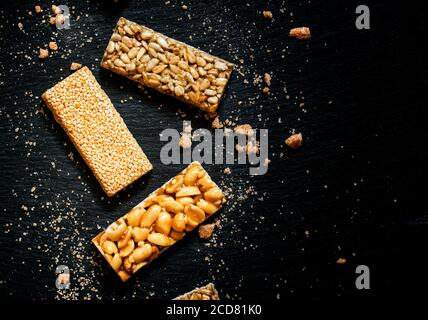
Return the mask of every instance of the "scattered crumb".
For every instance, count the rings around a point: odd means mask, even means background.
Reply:
[[[267,10],[262,12],[264,13],[263,14],[264,18],[268,19],[272,19],[273,16],[271,11]]]
[[[73,71],[75,71],[81,68],[82,66],[82,64],[74,62],[73,61],[70,67],[70,70]]]
[[[44,49],[40,48],[39,51],[39,58],[42,59],[46,59],[49,55],[49,53],[47,49]]]
[[[24,26],[20,21],[18,24],[18,28],[22,31],[24,27]]]
[[[61,12],[61,11],[56,5],[52,5],[51,8],[52,13],[56,15],[60,14]]]
[[[346,259],[341,257],[342,258],[337,259],[336,264],[343,265],[345,264],[347,260]]]
[[[54,17],[50,17],[49,22],[51,25],[55,24],[56,22],[56,18]]]
[[[311,37],[310,30],[308,27],[299,27],[297,28],[290,29],[289,36],[301,40],[309,39]]]
[[[224,174],[229,175],[231,173],[231,169],[228,167],[227,166],[224,170]]]
[[[212,121],[211,126],[213,127],[211,128],[218,129],[223,127],[223,123],[221,122],[220,121],[218,116],[216,116]]]
[[[65,20],[64,16],[62,14],[58,14],[57,16],[56,14],[55,20],[56,24],[64,24]]]
[[[294,134],[289,137],[285,140],[285,142],[289,148],[295,149],[301,146],[303,138],[301,133],[297,133],[299,134]]]
[[[49,49],[53,51],[57,51],[58,50],[58,46],[56,42],[52,41],[50,42],[49,43]]]
[[[191,147],[192,143],[191,139],[191,135],[187,133],[183,133],[181,137],[179,142],[180,146],[184,149],[187,149]]]
[[[271,162],[271,160],[267,158],[265,158],[263,162],[263,166],[268,166]]]
[[[207,224],[199,226],[198,233],[199,231],[199,237],[202,239],[209,239],[211,238],[215,227],[215,223],[210,223],[212,224]]]
[[[270,90],[270,88],[268,87],[264,87],[263,89],[263,93],[268,94],[269,94]]]
[[[259,142],[256,142],[254,145],[251,141],[249,142],[248,142],[246,146],[246,150],[247,154],[258,154],[259,152]]]
[[[187,10],[188,8],[188,6],[187,5],[183,5],[181,6],[182,10]]]
[[[234,132],[237,134],[249,136],[253,136],[254,135],[254,131],[251,126],[252,125],[246,124],[241,124],[243,125],[239,125],[234,128]]]
[[[42,10],[40,6],[38,5],[36,5],[35,8],[35,12],[38,13],[42,12]]]
[[[272,78],[270,74],[269,73],[265,73],[264,76],[264,81],[269,88],[271,86],[271,82]]]

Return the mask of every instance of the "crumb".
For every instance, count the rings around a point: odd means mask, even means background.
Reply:
[[[268,19],[272,19],[273,16],[271,11],[267,10],[262,12],[264,13],[263,14],[264,18]]]
[[[263,162],[263,166],[268,166],[270,164],[271,160],[267,158],[265,158]]]
[[[285,140],[285,142],[289,148],[295,149],[301,146],[303,138],[301,133],[297,133],[299,134],[294,134],[289,137]]]
[[[234,132],[237,134],[249,136],[253,136],[254,134],[254,132],[251,126],[252,125],[246,124],[241,124],[243,125],[239,125],[234,128]]]
[[[187,10],[188,8],[188,6],[187,5],[183,5],[181,6],[182,10]]]
[[[70,70],[73,71],[75,71],[81,68],[82,66],[82,64],[74,62],[73,61],[70,67]]]
[[[259,152],[259,142],[256,142],[256,144],[254,144],[250,141],[251,142],[248,142],[246,146],[246,150],[247,154],[258,154]]]
[[[56,15],[60,14],[61,12],[61,11],[56,5],[52,5],[51,8],[52,13]]]
[[[24,26],[20,21],[18,24],[18,28],[22,31],[24,27]]]
[[[207,224],[199,226],[198,233],[199,231],[199,237],[202,239],[210,239],[212,236],[214,229],[216,225],[215,223],[210,223],[212,224]]]
[[[225,173],[223,174],[229,175],[231,173],[231,169],[228,167],[226,167],[223,172]]]
[[[270,74],[269,73],[265,73],[264,76],[264,81],[269,88],[271,86],[271,82],[272,78]]]
[[[50,17],[49,22],[51,25],[55,24],[56,22],[56,18],[54,17]]]
[[[241,146],[240,144],[236,144],[235,149],[238,151],[236,152],[242,153],[246,151],[246,146]]]
[[[39,51],[39,58],[42,59],[46,59],[49,55],[49,53],[47,49],[44,49],[40,48]]]
[[[301,27],[297,28],[290,29],[289,36],[301,40],[309,39],[311,37],[310,30],[308,27]]]
[[[56,42],[52,41],[50,42],[49,43],[49,49],[53,51],[57,51],[58,50],[58,46]]]
[[[35,12],[38,13],[42,12],[42,10],[40,6],[38,5],[36,5],[35,8]]]
[[[218,116],[216,116],[212,121],[211,126],[213,127],[211,128],[218,129],[223,127],[222,121],[221,123]]]
[[[55,18],[55,22],[58,24],[64,24],[65,20],[64,16],[62,14],[58,14]]]
[[[184,133],[180,138],[179,145],[184,149],[190,148],[192,144],[191,137],[191,135],[187,133]]]
[[[269,94],[270,90],[270,88],[268,87],[264,87],[263,89],[263,93],[268,94]]]
[[[346,259],[341,257],[342,258],[337,259],[336,264],[343,265],[345,264],[347,260]]]

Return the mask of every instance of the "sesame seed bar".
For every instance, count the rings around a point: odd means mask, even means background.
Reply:
[[[211,179],[199,162],[194,162],[155,191],[121,218],[114,222],[105,230],[92,239],[93,243],[105,258],[110,265],[123,281],[127,280],[142,267],[148,264],[176,242],[180,240],[187,234],[220,209],[225,201],[224,195],[220,189]]]
[[[220,300],[219,297],[218,293],[213,283],[210,283],[205,286],[197,288],[189,292],[179,296],[174,299],[175,300]]]
[[[43,93],[42,98],[53,114],[55,119],[62,127],[98,180],[102,188],[108,196],[112,196],[151,170],[152,166],[139,145],[128,129],[122,118],[115,108],[107,95],[102,89],[91,72],[87,67],[83,67]]]
[[[170,38],[144,26],[139,25],[122,17],[118,22],[109,42],[102,60],[101,66],[151,88],[174,97],[199,108],[211,115],[215,114],[233,69],[233,64],[176,40]]]

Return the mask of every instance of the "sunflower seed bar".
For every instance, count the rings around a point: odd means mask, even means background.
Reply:
[[[199,288],[195,288],[195,289],[178,297],[177,297],[173,300],[220,300],[218,294],[218,293],[213,283],[210,283],[205,286]]]
[[[41,97],[53,114],[55,119],[63,128],[97,179],[108,196],[112,196],[151,170],[152,166],[107,95],[102,89],[91,72],[87,67],[83,67],[45,92]]]
[[[105,68],[158,91],[175,97],[183,101],[199,108],[211,114],[215,114],[232,71],[233,64],[222,59],[211,55],[188,45],[163,35],[143,26],[139,25],[124,18],[120,18],[109,42],[101,64]]]
[[[199,162],[193,162],[189,166],[152,193],[144,200],[121,218],[111,224],[107,229],[96,236],[92,241],[111,266],[123,281],[128,280],[131,275],[152,261],[161,253],[183,238],[188,233],[220,209],[225,201],[223,193],[211,179]]]

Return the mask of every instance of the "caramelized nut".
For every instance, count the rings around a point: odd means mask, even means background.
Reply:
[[[186,224],[186,216],[182,213],[177,213],[172,220],[172,227],[175,231],[180,232],[184,231]]]
[[[143,214],[140,223],[140,227],[144,228],[148,228],[157,220],[159,216],[161,211],[161,207],[158,205],[153,205],[149,207],[149,209],[144,213]]]

